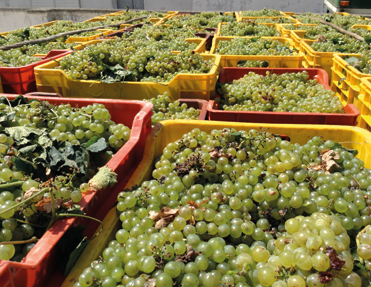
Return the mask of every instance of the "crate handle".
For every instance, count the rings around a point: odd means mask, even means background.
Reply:
[[[39,92],[33,92],[25,94],[25,96],[30,95],[30,96],[47,97],[52,97],[63,98],[59,93],[55,93]]]

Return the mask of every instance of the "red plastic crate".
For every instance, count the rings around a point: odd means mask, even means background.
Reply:
[[[4,93],[19,94],[23,94],[31,92],[37,91],[34,71],[34,67],[38,66],[47,62],[51,61],[51,59],[58,59],[69,54],[73,52],[72,50],[51,50],[47,55],[42,57],[43,60],[36,62],[20,67],[0,67],[0,92]]]
[[[12,277],[10,268],[9,263],[0,263],[0,282],[2,287],[15,287]]]
[[[186,103],[188,107],[188,108],[193,107],[193,108],[201,110],[198,120],[206,120],[207,112],[208,101],[204,100],[188,99],[180,99],[178,100],[182,105],[182,103]]]
[[[344,108],[346,114],[326,113],[305,113],[283,112],[270,112],[248,111],[230,111],[218,110],[218,104],[214,101],[210,99],[208,106],[208,119],[218,121],[247,122],[259,123],[304,124],[316,124],[339,125],[346,125],[355,126],[357,123],[357,118],[360,114],[359,110],[352,104],[347,104]],[[271,73],[278,74],[307,71],[309,75],[310,79],[317,79],[320,84],[324,85],[327,90],[331,90],[328,83],[328,76],[326,71],[322,69],[304,69],[260,68],[223,68],[220,73],[219,79],[219,83],[227,83],[237,79],[241,78],[246,74],[253,72],[264,76],[268,70]]]
[[[29,98],[42,100],[46,100],[52,104],[71,104],[71,106],[84,106],[95,103],[102,103],[110,111],[113,121],[131,127],[131,133],[129,141],[121,148],[106,165],[118,174],[118,184],[111,188],[93,193],[91,192],[83,195],[83,199],[80,202],[82,209],[87,215],[94,216],[109,197],[115,198],[122,189],[139,163],[142,158],[145,141],[147,136],[151,130],[151,126],[152,104],[147,102],[104,99],[84,99],[64,98],[54,97],[59,94],[51,94],[52,97],[36,96],[34,92],[33,95],[24,95]],[[34,286],[45,286],[57,268],[60,251],[56,244],[68,229],[74,225],[87,225],[89,221],[82,218],[69,218],[64,220],[60,220],[54,223],[52,227],[43,235],[34,247],[28,254],[21,263],[15,262],[10,262],[11,271],[15,286],[29,287]],[[14,99],[17,95],[0,94],[0,96],[6,96],[10,99]],[[0,261],[0,264],[5,263],[9,263],[8,261]]]

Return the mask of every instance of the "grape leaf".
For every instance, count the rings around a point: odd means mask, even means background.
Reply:
[[[12,107],[19,106],[19,105],[28,104],[28,100],[24,96],[20,95],[19,96],[14,99],[15,100],[9,101]]]
[[[344,147],[340,144],[336,142],[332,148],[332,149],[339,148],[344,150],[348,152],[353,154],[353,156],[357,156],[358,152],[358,150],[354,149],[348,149]]]
[[[367,36],[369,37],[364,37],[364,39],[367,44],[371,44],[371,36]]]
[[[344,59],[348,64],[352,64],[359,61],[359,59],[353,56],[345,59]]]
[[[98,141],[91,145],[87,147],[87,151],[88,149],[91,153],[92,152],[96,153],[104,150],[107,148],[107,144],[104,138],[100,138]]]
[[[344,48],[338,47],[340,48],[335,49],[338,51],[342,53],[348,52],[348,50]]]
[[[27,174],[35,173],[35,168],[32,163],[19,157],[15,157],[14,162],[14,164],[17,170],[20,171],[21,171]]]
[[[252,39],[251,37],[251,42],[256,42],[260,40],[262,38],[260,37],[253,37]]]

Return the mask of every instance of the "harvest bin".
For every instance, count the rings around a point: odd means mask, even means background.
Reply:
[[[332,140],[335,142],[341,142],[344,147],[352,149],[357,149],[359,152],[358,157],[365,162],[365,167],[371,168],[371,133],[363,129],[355,127],[341,126],[305,125],[265,124],[256,124],[223,122],[205,121],[193,121],[180,120],[176,121],[164,121],[156,125],[148,137],[145,148],[143,158],[138,167],[125,187],[130,189],[136,185],[140,185],[143,181],[151,179],[152,170],[154,167],[155,159],[162,153],[164,148],[168,143],[173,142],[181,138],[185,134],[196,128],[209,133],[214,129],[233,128],[237,130],[264,129],[269,129],[269,132],[276,134],[284,134],[290,137],[292,143],[304,144],[310,139],[315,136],[323,136],[324,140]],[[121,223],[115,209],[111,209],[105,218],[103,224],[110,227],[104,231],[93,241],[89,243],[81,255],[62,286],[65,287],[72,287],[80,275],[86,267],[90,266],[91,262],[99,257],[110,241],[114,239],[116,231],[121,228]]]
[[[0,282],[2,287],[15,287],[12,277],[10,266],[6,261],[2,261],[1,263],[0,261]]]
[[[275,123],[288,124],[292,123],[299,124],[317,124],[340,125],[344,125],[357,126],[357,117],[361,114],[353,104],[347,104],[344,108],[346,114],[332,113],[308,113],[286,112],[274,112],[252,111],[234,111],[218,110],[218,105],[212,100],[210,100],[208,106],[208,120],[225,121],[250,122],[263,123]],[[328,84],[328,76],[325,70],[319,69],[287,69],[251,68],[223,68],[220,73],[219,79],[219,83],[227,83],[237,79],[239,79],[250,72],[263,75],[268,71],[272,74],[297,73],[307,71],[310,79],[317,79],[319,84],[323,85],[327,90],[331,90]]]
[[[369,78],[363,78],[361,79],[360,92],[358,96],[357,107],[360,111],[361,116],[360,114],[359,122],[358,126],[362,128],[366,129],[371,132],[371,77]]]
[[[302,67],[302,63],[304,56],[303,52],[296,55],[288,56],[261,55],[220,55],[221,59],[220,62],[222,67],[236,67],[239,61],[265,61],[269,62],[269,67],[278,68],[298,68]],[[230,41],[235,38],[255,38],[253,37],[244,37],[222,36],[214,37],[213,41],[213,45],[209,53],[217,55],[216,50],[220,41]],[[277,40],[282,43],[289,44],[291,48],[295,48],[292,40],[287,38],[279,37],[260,37],[263,39],[268,39]]]
[[[198,120],[206,120],[207,112],[208,101],[203,100],[191,99],[179,99],[179,101],[182,105],[183,103],[187,104],[188,109],[189,108],[193,107],[192,108],[201,110]]]
[[[199,74],[181,73],[175,76],[171,81],[166,83],[144,82],[118,82],[110,84],[105,83],[95,80],[75,80],[69,79],[64,71],[56,68],[59,63],[53,62],[49,62],[35,68],[35,74],[37,87],[38,91],[45,92],[56,92],[65,97],[88,98],[101,98],[128,99],[137,100],[150,99],[167,91],[171,95],[175,95],[173,101],[182,98],[195,98],[208,100],[214,96],[214,89],[220,62],[220,56],[216,55],[205,55],[201,54],[205,60],[215,59],[214,65],[209,73]]]
[[[331,88],[344,103],[352,103],[358,106],[358,96],[360,92],[361,80],[362,78],[371,77],[371,75],[363,73],[345,61],[345,56],[341,54],[336,54],[333,58],[332,73]],[[359,55],[355,55],[352,57],[358,58],[361,56]]]
[[[94,216],[110,195],[117,196],[118,193],[126,183],[142,158],[145,140],[151,129],[152,104],[138,101],[111,100],[93,99],[73,99],[54,97],[41,97],[24,95],[28,98],[43,100],[47,100],[50,104],[71,104],[71,106],[84,106],[95,103],[104,104],[106,108],[110,111],[113,121],[117,123],[121,123],[131,128],[131,133],[130,138],[125,144],[113,157],[106,165],[117,173],[119,182],[114,187],[99,191],[95,193],[90,192],[84,194],[80,204],[84,213],[90,216]],[[57,267],[60,250],[56,245],[59,240],[72,225],[86,225],[90,221],[75,217],[56,221],[53,225],[40,239],[37,243],[27,255],[21,263],[15,262],[9,262],[12,269],[12,275],[15,286],[29,287],[34,286],[45,286]],[[15,99],[18,95],[12,95],[0,94],[0,96],[6,96],[11,100]],[[9,261],[0,261],[1,264]],[[108,212],[109,206],[105,212]]]
[[[35,55],[35,57],[43,58],[43,60],[19,67],[0,67],[0,93],[10,93],[23,94],[37,91],[35,79],[34,68],[35,67],[51,61],[62,57],[72,53],[72,50],[52,50],[46,55]]]

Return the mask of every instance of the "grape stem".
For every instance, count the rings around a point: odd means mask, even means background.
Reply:
[[[1,245],[15,245],[24,244],[36,242],[38,241],[38,238],[35,236],[31,237],[33,238],[27,240],[21,241],[13,241],[1,242]]]
[[[45,193],[49,191],[49,190],[48,186],[47,188],[44,188],[38,192],[34,194],[25,200],[19,203],[4,210],[0,211],[0,215],[17,208],[18,207],[22,205],[27,202],[43,193]]]
[[[16,181],[18,182],[14,182],[5,184],[1,184],[0,186],[0,190],[7,189],[15,187],[23,186],[21,185],[25,182],[23,181]]]
[[[85,218],[96,221],[96,222],[100,223],[101,227],[101,229],[90,239],[88,240],[90,241],[97,237],[103,230],[104,226],[102,222],[99,220],[93,217],[88,216],[79,214],[74,214],[62,213],[57,215],[59,216],[57,217],[80,217]]]

